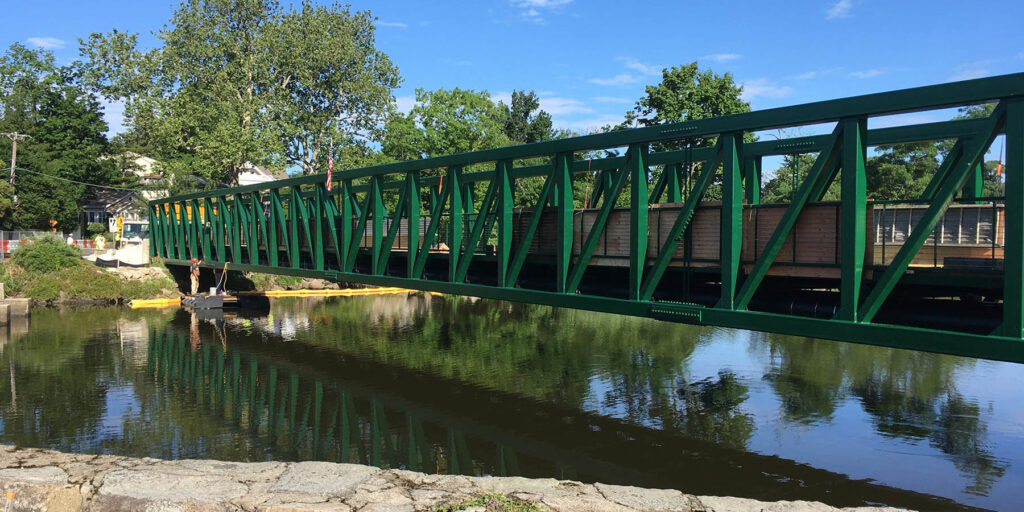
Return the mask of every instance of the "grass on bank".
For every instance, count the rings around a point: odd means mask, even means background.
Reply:
[[[546,509],[537,504],[532,502],[498,494],[492,494],[477,497],[459,504],[445,507],[435,507],[434,512],[453,512],[462,511],[472,508],[481,508],[488,512],[545,512]]]
[[[176,289],[175,283],[169,278],[139,280],[123,278],[116,274],[101,269],[82,259],[80,249],[68,245],[54,235],[44,235],[33,239],[32,243],[22,245],[12,253],[10,263],[0,263],[0,279],[8,295],[24,297],[37,300],[76,299],[111,300],[122,298],[149,298],[163,295]]]

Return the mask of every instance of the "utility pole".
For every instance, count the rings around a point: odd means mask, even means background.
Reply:
[[[13,189],[15,183],[15,171],[16,167],[17,145],[18,140],[32,139],[30,135],[13,132],[6,133],[0,133],[0,134],[12,140],[12,152],[10,174],[10,183]],[[17,203],[17,197],[16,192],[13,195],[12,202]]]

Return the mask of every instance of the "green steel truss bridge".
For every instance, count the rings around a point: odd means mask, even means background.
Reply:
[[[290,275],[483,297],[711,325],[1024,362],[1024,73],[826,101],[699,120],[335,172],[330,188],[322,174],[177,196],[150,202],[151,254],[170,265],[187,265],[190,257],[201,258],[205,267]],[[944,141],[949,148],[920,198],[875,202],[866,196],[868,148],[889,144]],[[814,161],[785,204],[762,204],[762,160],[781,155],[813,155]],[[981,104],[994,103],[992,114],[982,118],[898,125],[918,117],[885,118],[892,115]],[[981,164],[996,139],[1005,141],[1005,195],[985,198]],[[786,130],[817,124],[826,135],[785,137]],[[529,183],[541,189],[526,200],[519,186]],[[840,201],[823,201],[830,188],[839,190]]]

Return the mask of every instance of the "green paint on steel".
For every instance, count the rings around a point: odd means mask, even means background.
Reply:
[[[841,182],[842,203],[840,233],[841,237],[841,255],[840,308],[836,318],[853,322],[857,321],[866,246],[866,173],[865,169],[866,153],[864,138],[867,123],[866,119],[845,119],[839,123],[842,129]]]
[[[465,207],[464,203],[465,197],[461,180],[462,170],[458,165],[448,169],[446,176],[449,188],[449,235],[448,239],[449,253],[448,263],[449,261],[448,277],[449,281],[455,281],[460,253],[463,247],[463,235]]]
[[[642,282],[647,259],[649,203],[648,190],[648,168],[645,160],[648,150],[645,144],[632,144],[627,151],[627,160],[624,171],[630,174],[630,191],[631,195],[630,216],[629,261],[630,266],[629,279],[629,297],[633,299],[639,299]]]
[[[497,220],[498,227],[497,250],[497,281],[500,287],[509,286],[508,276],[513,238],[513,181],[510,175],[513,166],[511,161],[504,160],[496,163],[496,179],[498,191]]]
[[[605,194],[605,198],[599,211],[591,226],[587,237],[581,248],[579,256],[568,277],[566,288],[567,291],[573,292],[577,289],[588,266],[598,242],[604,233],[607,221],[624,187],[628,173],[620,172],[615,175],[613,186]],[[581,230],[585,227],[581,219]]]
[[[554,169],[555,184],[556,228],[556,255],[555,278],[556,291],[567,292],[566,282],[572,257],[574,198],[571,169],[572,161],[572,153],[560,153],[555,156]]]
[[[233,268],[474,295],[650,317],[1017,360],[1024,345],[1024,213],[1022,99],[1024,95],[1024,73],[698,120],[336,172],[336,188],[327,192],[323,175],[304,176],[268,183],[178,196],[150,202],[153,256],[181,265],[192,255],[217,268],[230,261]],[[836,202],[839,258],[828,266],[841,272],[832,286],[841,305],[835,319],[823,320],[746,310],[806,205],[820,200],[834,180],[841,179],[842,202]],[[929,207],[890,265],[864,270],[867,210],[883,203],[867,203],[863,193],[865,148],[873,145],[957,139],[918,203]],[[1007,172],[1005,272],[959,274],[942,268],[906,275],[908,266],[954,196],[963,204],[977,203],[983,194],[979,163],[995,134],[1007,133]],[[924,286],[983,286],[1004,297],[1002,321],[1000,329],[988,336],[871,323],[875,315],[897,284]],[[819,157],[764,248],[755,246],[756,258],[745,277],[740,258],[746,212],[758,218],[763,156],[818,152]],[[629,179],[629,239],[614,257],[629,265],[628,299],[611,299],[578,292],[602,238],[608,250],[607,230]],[[991,118],[949,121],[867,130],[868,120],[875,116],[966,105],[995,100],[1001,103]],[[696,257],[690,225],[698,209],[718,213],[719,258]],[[721,282],[721,296],[715,309],[651,300],[656,289],[675,297],[688,297],[698,282]],[[833,134],[742,143],[748,132],[838,122]],[[532,177],[544,181],[535,204],[516,204],[515,181]],[[594,181],[593,189],[583,213],[575,211],[573,178],[584,172]],[[721,166],[722,206],[700,205]],[[406,250],[405,277],[386,276],[394,252]],[[474,279],[489,280],[477,271],[494,261],[496,287],[466,283]],[[576,160],[588,151],[612,151],[627,147],[626,155]],[[694,137],[719,139],[716,147],[688,147]],[[681,150],[650,152],[664,140],[688,146]],[[665,237],[661,218],[670,212],[678,212]],[[494,235],[496,244],[494,256],[483,255],[482,247]],[[554,274],[519,276],[525,269],[552,269]],[[447,268],[447,272],[425,274],[431,258],[442,258],[431,269]],[[683,205],[669,208],[649,209],[662,201]],[[441,169],[444,175],[423,177],[419,174]],[[799,262],[790,266],[815,268],[823,265]],[[668,266],[680,265],[668,282]],[[648,258],[648,239],[657,252]],[[515,167],[513,162],[546,162]],[[648,180],[652,169],[657,177],[652,187]],[[428,212],[420,203],[429,194]],[[683,255],[675,257],[685,237]],[[430,215],[424,228],[420,215]]]
[[[722,135],[722,203],[720,220],[721,293],[717,308],[735,309],[735,297],[739,276],[742,236],[742,200],[743,194],[741,178],[742,155],[742,134],[727,133]]]
[[[669,264],[691,221],[698,204],[702,199],[714,176],[721,160],[722,141],[720,139],[715,148],[715,156],[711,161],[704,164],[692,189],[686,198],[651,268],[648,272],[642,287],[641,299],[648,300],[652,297],[655,290]]]
[[[490,216],[495,196],[495,192],[498,182],[495,180],[490,182],[480,207],[480,213],[472,222],[472,226],[469,237],[466,242],[466,249],[459,261],[454,281],[457,282],[464,282],[468,272],[470,264],[475,254],[488,219]]]
[[[830,169],[834,164],[836,153],[842,145],[842,125],[837,125],[831,137],[832,143],[821,151],[810,171],[800,186],[768,241],[757,258],[749,274],[735,297],[734,308],[739,309],[746,309],[756,290],[763,280],[797,221],[800,214],[809,200],[818,182],[823,181],[824,169]]]
[[[1008,102],[1005,121],[1006,133],[1006,148],[1005,189],[1006,203],[1005,214],[1004,265],[1004,297],[1002,335],[1019,339],[1024,333],[1024,256],[1024,100],[1016,99]]]
[[[759,204],[761,201],[762,159],[761,155],[745,158],[744,163],[743,175],[745,198],[746,203],[753,205]],[[747,145],[744,150],[747,151]]]
[[[901,249],[871,290],[859,313],[859,321],[868,323],[879,310],[887,297],[892,291],[950,203],[955,193],[960,190],[970,170],[984,154],[1004,122],[1005,118],[1006,104],[1001,102],[989,118],[989,124],[982,134],[962,143],[962,151],[953,151],[946,158],[955,157],[955,162],[945,167],[949,169],[946,173],[935,175],[931,181],[942,183],[922,217],[914,227]]]

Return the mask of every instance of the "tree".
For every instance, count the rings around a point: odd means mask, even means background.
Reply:
[[[278,69],[287,70],[279,80],[284,85],[278,121],[285,141],[285,156],[288,162],[299,165],[306,174],[318,172],[326,161],[327,146],[332,140],[339,148],[353,148],[346,152],[344,161],[351,167],[365,165],[372,157],[366,146],[381,139],[380,127],[389,115],[394,100],[391,93],[401,82],[397,69],[386,55],[375,48],[373,17],[366,11],[351,14],[348,8],[314,6],[305,0],[299,9],[287,12],[281,19]]]
[[[661,83],[657,85],[648,85],[645,89],[645,96],[636,102],[634,108],[626,113],[626,119],[620,127],[645,127],[659,124],[689,121],[751,111],[749,104],[741,99],[742,86],[736,84],[731,74],[718,75],[709,70],[700,71],[696,62],[686,65],[663,69]],[[693,137],[685,141],[659,144],[658,150],[683,147],[687,145],[697,147],[713,144],[715,138],[701,137]]]
[[[499,103],[500,108],[504,111],[504,126],[502,131],[511,142],[518,144],[532,143],[551,139],[555,137],[550,114],[540,109],[539,99],[533,91],[526,92],[522,91],[513,91],[511,98],[511,106]]]
[[[11,205],[12,214],[3,215],[4,208],[0,205],[0,225],[7,227],[48,229],[50,219],[56,219],[61,230],[72,230],[77,226],[82,204],[90,191],[83,185],[74,182],[108,185],[114,179],[113,162],[103,159],[109,149],[105,134],[107,126],[102,117],[102,110],[97,100],[76,82],[77,71],[73,66],[57,67],[52,54],[43,50],[30,50],[16,43],[0,58],[0,87],[3,91],[0,131],[16,131],[33,137],[19,146],[17,179],[15,185],[18,202]],[[10,161],[10,145],[0,145],[0,161]]]
[[[82,204],[94,191],[81,183],[110,184],[118,181],[114,161],[103,158],[107,154],[108,144],[105,134],[107,128],[99,103],[92,96],[67,85],[59,90],[48,90],[39,111],[39,121],[33,132],[31,149],[23,159],[19,153],[19,166],[32,170],[19,176],[17,181],[18,205],[15,215],[15,225],[24,228],[46,228],[50,219],[56,220],[58,230],[71,231],[78,227]]]
[[[939,163],[938,159],[940,146],[931,142],[882,145],[876,148],[878,154],[869,158],[866,164],[866,187],[870,198],[877,200],[915,199],[919,197],[937,170]]]
[[[510,141],[502,131],[504,118],[502,110],[494,104],[488,92],[455,88],[450,90],[440,89],[433,91],[416,89],[416,102],[409,115],[422,129],[421,153],[428,157],[463,153],[508,145]]]
[[[771,179],[763,185],[761,197],[763,203],[787,203],[791,201],[796,191],[806,178],[816,159],[816,154],[792,154],[784,156],[783,165],[777,169]],[[838,199],[838,180],[832,184],[826,196],[833,192]]]
[[[286,163],[300,166],[305,173],[317,172],[327,156],[323,153],[332,139],[336,147],[364,146],[377,140],[375,128],[382,123],[393,102],[391,91],[399,82],[398,71],[386,56],[374,48],[373,17],[367,12],[351,13],[346,6],[318,7],[307,1],[284,10],[276,0],[185,0],[158,36],[164,45],[145,52],[137,50],[137,35],[114,31],[106,35],[92,34],[82,45],[87,81],[108,97],[126,101],[126,120],[131,130],[157,148],[159,157],[173,174],[196,176],[208,186],[235,182],[240,168],[247,163],[270,165]],[[365,149],[350,154],[366,155]]]

